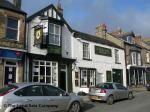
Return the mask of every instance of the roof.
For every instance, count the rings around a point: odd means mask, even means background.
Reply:
[[[122,49],[124,49],[119,46],[115,44],[114,43],[102,38],[92,35],[84,33],[77,31],[74,30],[75,34],[74,35],[75,38],[81,38],[81,39],[93,42],[102,44],[114,47]]]
[[[63,15],[57,10],[53,4],[51,4],[46,7],[40,10],[27,18],[27,22],[31,21],[32,19],[40,15],[47,10],[51,8],[53,8],[60,17],[63,22],[67,25],[68,29],[72,32],[73,30],[72,29],[67,22],[63,17]]]
[[[18,8],[13,4],[8,1],[4,0],[0,0],[0,8],[1,8],[12,11],[23,14],[27,15],[25,14],[27,13]]]

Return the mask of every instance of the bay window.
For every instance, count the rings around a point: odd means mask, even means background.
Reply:
[[[54,24],[50,23],[49,26],[49,44],[60,46],[60,42],[61,32],[61,26],[59,25]]]

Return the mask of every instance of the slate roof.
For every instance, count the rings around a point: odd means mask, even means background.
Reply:
[[[42,13],[51,8],[53,8],[60,17],[63,22],[67,25],[68,29],[72,32],[73,30],[72,29],[65,19],[64,19],[62,14],[58,12],[54,5],[52,4],[51,4],[46,7],[40,10],[27,18],[27,22],[31,21],[31,20],[37,16],[41,15]]]
[[[114,47],[118,48],[122,49],[124,49],[119,46],[107,40],[93,35],[84,33],[83,32],[75,31],[74,29],[74,34],[75,32],[74,37],[77,38],[81,38],[81,39],[93,42],[102,44]]]
[[[18,8],[13,4],[8,1],[4,0],[0,0],[0,8],[12,11],[23,14],[27,15],[25,14],[27,13]]]

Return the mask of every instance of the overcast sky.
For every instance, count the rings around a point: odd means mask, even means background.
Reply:
[[[143,36],[144,37],[150,37],[150,0],[61,0],[61,3],[64,10],[64,17],[73,29],[87,33],[94,34],[95,36],[95,27],[99,24],[105,23],[109,32],[115,29],[120,27],[122,30],[127,31],[133,31],[137,34],[139,34]],[[58,0],[22,0],[23,3],[22,8],[25,11],[30,15],[47,6],[50,4],[54,4],[56,5]]]

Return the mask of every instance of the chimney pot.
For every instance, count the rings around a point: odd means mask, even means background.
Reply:
[[[13,0],[14,5],[19,9],[21,9],[21,2],[23,1],[19,0]]]

